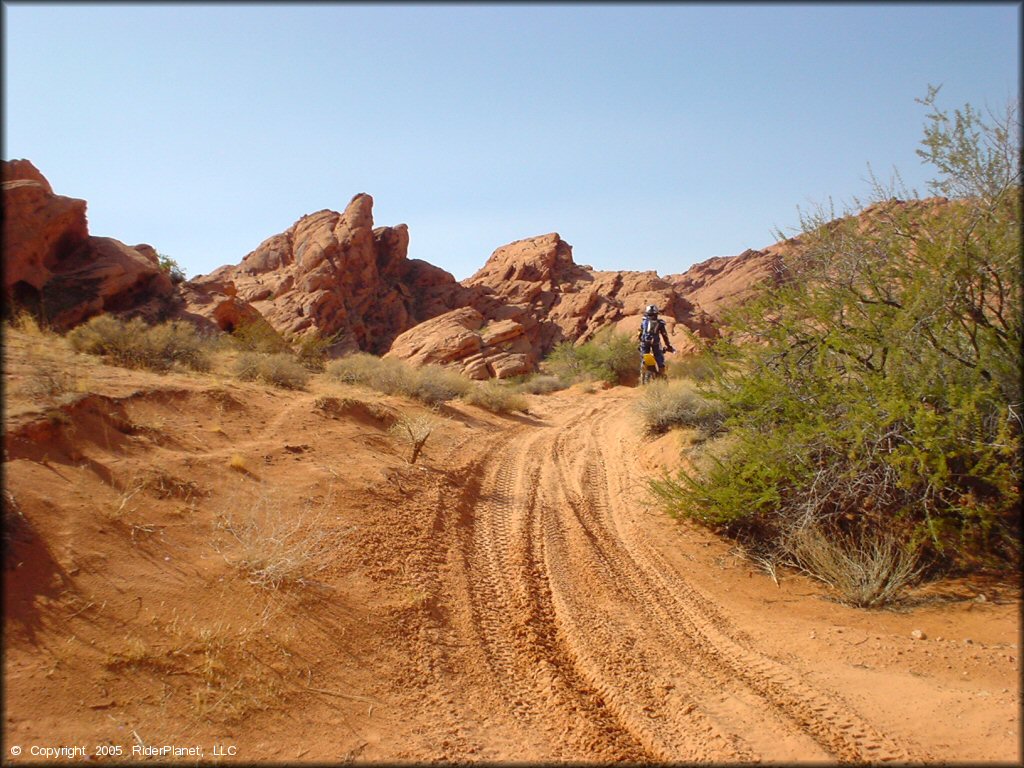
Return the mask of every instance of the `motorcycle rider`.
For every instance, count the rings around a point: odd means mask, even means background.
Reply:
[[[658,316],[659,310],[656,305],[652,304],[646,307],[641,323],[638,335],[639,347],[641,354],[649,351],[653,353],[658,365],[659,373],[664,372],[665,364],[664,355],[666,351],[671,352],[675,351],[670,343],[665,321]],[[664,340],[664,347],[661,345]]]

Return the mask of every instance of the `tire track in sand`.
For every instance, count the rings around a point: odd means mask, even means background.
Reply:
[[[683,761],[836,760],[843,762],[880,762],[911,759],[905,750],[872,728],[847,706],[799,679],[799,673],[765,656],[706,599],[691,588],[629,522],[639,503],[631,486],[632,440],[614,440],[608,424],[626,417],[632,396],[609,393],[587,401],[585,408],[569,408],[543,426],[515,428],[484,462],[480,498],[473,506],[471,530],[464,543],[463,558],[475,637],[508,710],[527,727],[548,734],[559,757]]]

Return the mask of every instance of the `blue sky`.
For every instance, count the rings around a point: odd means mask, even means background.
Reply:
[[[263,240],[317,209],[341,210],[357,192],[373,195],[375,225],[409,224],[411,258],[425,259],[464,279],[481,267],[494,249],[513,240],[555,231],[573,246],[575,261],[602,269],[653,269],[661,274],[680,273],[695,262],[770,245],[777,230],[793,235],[803,211],[833,199],[839,209],[869,196],[868,165],[886,181],[895,167],[909,187],[924,194],[931,171],[916,155],[927,111],[914,100],[941,83],[940,106],[1002,109],[1018,95],[1020,4],[522,4],[101,5],[4,2],[4,159],[28,158],[47,176],[57,193],[87,199],[91,234],[151,245],[175,258],[191,277],[240,260]]]

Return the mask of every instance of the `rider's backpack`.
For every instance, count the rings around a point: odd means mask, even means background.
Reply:
[[[658,319],[651,317],[644,317],[641,324],[641,352],[645,353],[652,352],[655,348],[657,343]]]

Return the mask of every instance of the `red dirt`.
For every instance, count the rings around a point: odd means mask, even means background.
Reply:
[[[25,762],[33,747],[98,746],[200,746],[206,761],[281,762],[395,761],[964,762],[1020,760],[1019,591],[1012,585],[976,582],[932,585],[901,610],[864,611],[834,603],[820,584],[787,570],[777,583],[718,538],[665,517],[646,494],[644,478],[677,455],[675,434],[653,441],[640,435],[631,409],[638,392],[628,388],[531,396],[528,416],[499,416],[462,404],[447,406],[417,465],[386,428],[398,414],[425,411],[414,403],[314,378],[308,392],[286,392],[213,375],[133,373],[74,357],[74,391],[48,399],[28,395],[38,350],[20,336],[8,340],[5,478],[10,569],[5,571],[4,759]],[[245,563],[282,568],[258,582]]]

